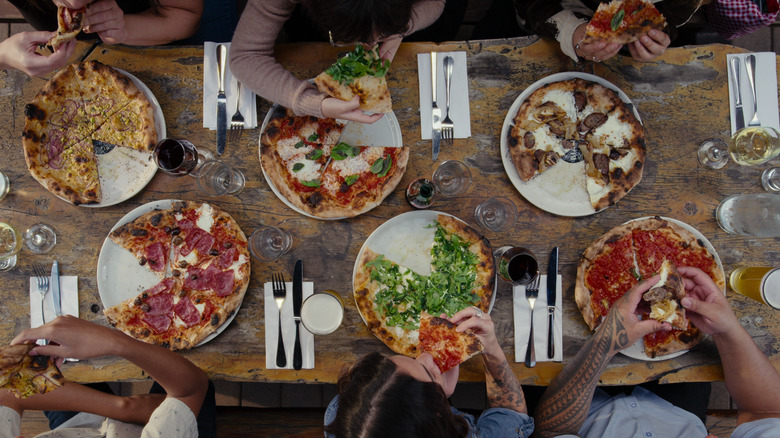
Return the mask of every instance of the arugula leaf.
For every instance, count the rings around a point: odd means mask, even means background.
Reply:
[[[321,183],[319,179],[312,179],[314,180],[305,181],[301,181],[301,184],[308,187],[313,187],[315,188],[319,187]]]
[[[343,57],[326,70],[326,73],[334,78],[341,84],[350,84],[356,79],[366,75],[378,77],[383,77],[387,72],[390,66],[390,61],[381,59],[378,54],[377,47],[367,52],[362,45],[357,45],[354,50]]]
[[[611,27],[612,31],[616,31],[621,25],[623,21],[625,15],[625,11],[624,9],[620,9],[613,17],[611,21]]]
[[[295,163],[293,167],[293,172],[297,172],[304,168],[304,164],[302,163]]]

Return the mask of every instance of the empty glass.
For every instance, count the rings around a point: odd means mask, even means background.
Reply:
[[[292,238],[286,230],[273,226],[262,226],[253,232],[249,238],[249,248],[252,255],[257,258],[264,261],[271,261],[276,259],[289,251],[292,245]]]
[[[22,238],[18,231],[12,226],[6,223],[0,222],[0,271],[7,271],[15,267],[17,262],[17,255],[21,248],[22,242]]]
[[[780,193],[780,167],[773,167],[765,170],[762,174],[761,180],[762,186],[766,191],[774,193]]]
[[[699,147],[697,154],[699,162],[705,167],[712,169],[721,169],[729,162],[729,156],[728,145],[722,140],[713,138],[705,140]]]
[[[478,205],[475,210],[475,219],[479,225],[492,231],[499,232],[507,230],[513,226],[517,217],[517,211],[516,207],[512,201],[505,197],[494,197]]]
[[[236,195],[245,187],[245,178],[242,172],[229,166],[221,161],[211,160],[203,163],[197,170],[197,183],[202,192],[210,196],[220,196],[225,194]]]
[[[443,195],[450,197],[459,195],[465,192],[469,188],[471,176],[469,168],[462,162],[455,160],[446,160],[436,170],[433,175],[433,181],[437,191]]]
[[[30,251],[37,254],[42,254],[50,252],[56,244],[57,240],[56,234],[53,228],[43,223],[39,223],[33,225],[24,232],[23,237],[25,244]]]
[[[0,170],[0,200],[4,199],[8,193],[10,188],[10,184],[9,180],[7,176],[4,172]]]

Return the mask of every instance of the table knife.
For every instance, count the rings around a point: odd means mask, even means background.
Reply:
[[[227,48],[224,44],[217,45],[217,64],[219,85],[219,89],[217,99],[217,155],[223,154],[226,146],[226,134],[227,124],[226,105],[227,101],[225,91],[225,68],[227,53]]]
[[[738,57],[735,56],[730,59],[732,69],[731,70],[732,87],[735,92],[735,127],[736,131],[741,130],[745,125],[743,111],[743,105],[741,96],[740,79],[740,67],[739,69],[740,62]]]
[[[441,136],[442,110],[437,105],[437,56],[436,52],[431,52],[431,71],[432,105],[432,158],[434,162],[437,158],[440,150]]]
[[[299,371],[302,367],[302,354],[300,340],[300,324],[301,320],[300,316],[302,301],[302,285],[303,281],[302,268],[302,260],[297,260],[294,270],[292,290],[293,298],[293,311],[295,326],[296,326],[295,333],[293,360],[293,368]]]
[[[548,358],[552,359],[555,355],[554,334],[554,320],[557,297],[557,282],[558,262],[559,248],[555,247],[551,252],[549,261],[547,277],[547,292],[548,314]]]
[[[58,264],[59,263],[55,260],[52,265],[50,281],[50,289],[52,293],[53,304],[54,306],[55,315],[58,316],[62,315],[61,304],[61,300]]]

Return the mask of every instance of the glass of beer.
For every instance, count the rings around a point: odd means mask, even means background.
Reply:
[[[780,268],[766,267],[744,267],[736,269],[732,272],[729,278],[729,282],[731,289],[740,294],[762,303],[766,304],[776,309],[780,310]]]
[[[741,165],[751,166],[762,164],[774,158],[780,154],[780,133],[773,128],[764,126],[750,126],[737,131],[731,138],[729,144],[729,153],[734,161]]]
[[[301,308],[301,321],[306,329],[313,334],[318,335],[325,335],[334,332],[341,324],[344,312],[344,306],[341,298],[335,291],[327,290],[326,291],[313,294],[305,299]]]
[[[538,262],[535,256],[528,248],[506,246],[498,249],[493,253],[496,261],[496,268],[499,274],[505,281],[509,282],[513,285],[524,285],[529,283],[539,274]]]

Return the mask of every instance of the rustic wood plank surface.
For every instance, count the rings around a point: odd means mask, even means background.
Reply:
[[[6,342],[29,325],[28,279],[31,263],[59,260],[62,275],[79,275],[80,317],[106,325],[96,283],[96,266],[101,245],[112,226],[129,210],[158,199],[208,200],[231,213],[248,235],[261,224],[278,225],[291,231],[295,242],[291,252],[271,264],[252,260],[252,280],[240,311],[230,326],[212,342],[183,353],[214,378],[243,381],[335,382],[340,370],[368,351],[390,352],[366,330],[352,299],[351,276],[356,254],[369,234],[386,220],[413,209],[405,202],[402,188],[417,177],[430,176],[437,164],[430,161],[430,142],[420,140],[416,53],[461,50],[467,52],[473,137],[443,147],[438,161],[457,158],[471,167],[472,185],[463,197],[436,200],[435,209],[456,215],[474,226],[473,210],[478,203],[498,193],[508,197],[519,207],[517,226],[505,233],[485,233],[495,247],[508,244],[529,247],[545,262],[552,246],[561,246],[560,272],[563,276],[564,360],[570,360],[590,334],[572,299],[577,262],[584,249],[607,230],[628,220],[655,214],[681,220],[700,230],[715,245],[727,274],[738,266],[780,265],[780,239],[749,239],[726,234],[717,226],[713,213],[720,200],[731,194],[762,191],[758,180],[763,167],[739,167],[733,163],[718,172],[698,166],[695,148],[708,137],[727,139],[729,130],[726,54],[742,50],[725,44],[671,49],[654,63],[641,63],[619,56],[600,64],[575,65],[550,42],[531,38],[442,44],[403,44],[387,77],[405,144],[411,148],[410,164],[400,185],[379,207],[359,217],[340,221],[318,221],[295,213],[276,198],[264,180],[257,155],[258,129],[246,131],[240,145],[229,144],[223,160],[245,172],[248,186],[239,195],[207,199],[199,193],[192,177],[175,178],[158,173],[141,193],[119,205],[97,209],[71,206],[43,189],[27,172],[20,143],[24,108],[46,81],[13,71],[0,73],[0,149],[4,158],[0,166],[11,179],[11,193],[0,204],[1,218],[22,230],[37,221],[53,225],[58,233],[58,244],[49,255],[35,255],[23,248],[16,269],[0,274],[0,342]],[[499,153],[499,137],[504,117],[516,97],[533,82],[552,73],[583,69],[603,77],[624,90],[637,106],[648,133],[648,155],[643,181],[614,207],[586,218],[557,217],[530,204],[514,189],[503,168]],[[333,334],[315,338],[316,369],[299,371],[265,370],[262,285],[273,271],[285,271],[289,277],[296,259],[305,260],[305,279],[314,282],[316,290],[333,289],[342,294],[347,308],[342,326]],[[196,47],[136,48],[99,46],[86,56],[133,73],[150,88],[162,106],[169,137],[186,137],[199,146],[215,147],[215,133],[202,127],[203,48]],[[719,380],[723,375],[713,342],[708,339],[697,348],[671,361],[644,362],[617,355],[601,379],[604,384],[630,384],[655,379],[666,382]],[[498,337],[522,384],[546,384],[563,368],[561,363],[541,362],[532,370],[515,361],[510,286],[501,282],[493,313]],[[728,297],[739,318],[776,367],[780,367],[780,320],[774,310],[728,291]],[[312,77],[328,66],[342,50],[323,44],[279,46],[277,59],[301,78]],[[141,370],[126,362],[105,358],[64,365],[63,372],[70,379],[85,382],[147,378]],[[473,359],[461,367],[461,379],[471,381],[484,379],[481,361]],[[258,98],[258,113],[261,121],[271,104]]]

